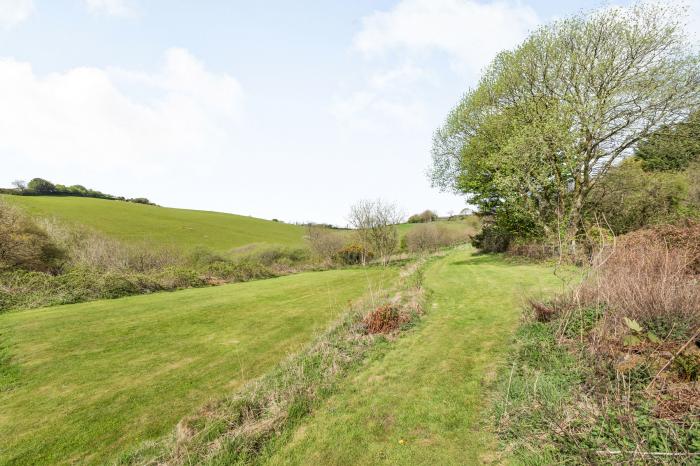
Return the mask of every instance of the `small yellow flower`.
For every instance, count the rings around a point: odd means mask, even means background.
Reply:
[[[403,445],[405,444],[405,440],[404,439],[400,439],[399,442],[399,444]]]

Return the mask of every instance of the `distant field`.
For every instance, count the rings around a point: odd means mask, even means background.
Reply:
[[[463,220],[455,220],[451,221],[443,220],[439,220],[433,224],[456,230],[466,230],[476,234],[480,228],[480,220],[475,216],[471,216]],[[402,237],[406,235],[412,229],[420,225],[426,225],[422,223],[406,223],[398,225],[399,236]]]
[[[120,450],[169,432],[182,417],[195,410],[208,400],[233,391],[245,382],[266,372],[290,352],[300,349],[318,331],[326,326],[349,301],[363,295],[371,284],[373,289],[389,285],[398,274],[393,268],[305,273],[276,279],[32,310],[0,315],[0,347],[7,346],[13,371],[0,359],[0,372],[10,374],[10,389],[0,390],[0,464],[103,463]]]
[[[43,217],[54,217],[70,223],[82,224],[123,240],[132,241],[146,241],[158,244],[169,244],[179,247],[189,249],[199,246],[205,246],[218,251],[226,251],[233,248],[253,243],[265,243],[298,246],[303,245],[304,228],[298,226],[238,215],[213,212],[169,208],[91,198],[47,196],[16,196],[2,195],[0,198],[23,208],[32,215]]]

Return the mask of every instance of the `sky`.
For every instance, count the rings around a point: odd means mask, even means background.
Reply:
[[[9,187],[12,180],[40,177],[66,185],[79,184],[115,195],[146,197],[163,206],[219,211],[299,222],[325,222],[344,226],[351,205],[361,199],[380,199],[395,203],[407,215],[431,208],[442,215],[466,208],[465,198],[431,188],[428,173],[432,135],[461,96],[478,81],[480,72],[500,50],[513,48],[541,23],[605,5],[598,1],[352,0],[300,1],[149,0],[0,0],[0,186]]]

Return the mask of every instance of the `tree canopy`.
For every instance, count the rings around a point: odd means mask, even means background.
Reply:
[[[486,70],[477,86],[462,98],[434,137],[432,179],[434,186],[469,194],[472,202],[484,213],[493,215],[495,224],[504,231],[517,237],[558,234],[574,247],[577,234],[584,228],[584,212],[588,195],[601,177],[620,160],[632,154],[635,146],[660,128],[681,122],[700,107],[700,67],[698,56],[685,38],[678,8],[643,4],[626,9],[609,8],[552,23],[537,30],[516,49],[500,53]]]

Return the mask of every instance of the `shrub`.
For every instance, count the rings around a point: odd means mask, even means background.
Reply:
[[[337,255],[339,261],[344,264],[351,265],[361,264],[364,258],[370,261],[373,257],[373,253],[360,244],[355,243],[351,243],[342,248]]]
[[[0,269],[20,268],[31,270],[51,271],[57,268],[62,257],[63,253],[59,247],[51,241],[47,234],[43,231],[30,219],[14,208],[0,201]]]
[[[306,238],[313,253],[322,260],[328,261],[332,261],[336,259],[339,252],[345,244],[345,238],[340,234],[328,228],[315,225],[311,225],[307,227],[307,233]]]
[[[438,215],[430,210],[423,211],[424,212],[410,216],[407,223],[424,223],[433,222],[438,220]]]
[[[58,244],[64,251],[71,266],[107,271],[112,270],[145,272],[155,270],[159,270],[169,266],[182,264],[185,260],[176,249],[145,243],[126,243],[107,236],[97,231],[82,227],[76,227],[60,224],[53,220],[44,220],[41,224],[42,228],[54,243]]]
[[[577,293],[578,304],[589,307],[604,306],[606,310],[600,330],[606,338],[620,339],[628,331],[624,318],[638,322],[644,329],[662,337],[687,338],[687,332],[700,326],[700,294],[698,290],[698,279],[700,275],[700,224],[690,224],[685,227],[664,226],[635,232],[621,237],[615,245],[604,248],[594,259],[594,273],[581,286]]]
[[[684,209],[688,196],[688,183],[687,174],[671,172],[644,172],[641,161],[630,160],[612,169],[602,178],[591,192],[588,207],[588,221],[592,223],[600,222],[607,226],[617,234],[624,234],[648,226],[671,222],[684,216]]]

